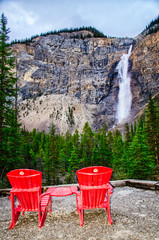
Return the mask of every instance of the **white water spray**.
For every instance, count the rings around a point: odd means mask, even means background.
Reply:
[[[117,66],[119,83],[119,92],[118,96],[117,115],[117,119],[118,123],[122,122],[123,120],[129,116],[131,108],[132,98],[131,90],[130,85],[130,81],[131,79],[129,74],[128,73],[128,65],[129,57],[131,53],[132,48],[132,44],[129,49],[128,54],[123,54],[121,59]]]

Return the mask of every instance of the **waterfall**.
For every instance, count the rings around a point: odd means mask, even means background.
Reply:
[[[117,113],[117,119],[118,123],[122,122],[123,120],[129,116],[131,108],[132,98],[131,90],[130,85],[130,81],[131,79],[129,74],[128,73],[128,65],[129,57],[131,53],[132,48],[132,44],[129,49],[128,54],[123,54],[117,66],[119,83],[119,92],[118,96]]]

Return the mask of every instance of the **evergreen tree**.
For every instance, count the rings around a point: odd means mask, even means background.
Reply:
[[[44,132],[43,130],[40,134],[39,146],[39,150],[36,154],[37,164],[37,170],[41,171],[42,173],[43,171],[42,163],[44,162],[44,148],[45,144],[46,140],[45,142],[46,137]]]
[[[132,139],[131,138],[131,133],[129,128],[129,124],[127,124],[129,123],[125,124],[125,128],[124,141],[124,145],[127,146],[129,145]]]
[[[58,163],[58,154],[59,156],[57,141],[57,137],[55,133],[55,127],[53,123],[50,130],[50,131],[46,138],[46,142],[44,156],[43,164],[45,176],[46,181],[46,185],[54,184],[58,184],[59,182],[59,178],[57,173]]]
[[[26,133],[24,136],[23,134],[22,141],[23,142],[22,149],[22,153],[24,160],[24,168],[29,168],[29,169],[33,168],[32,164],[31,149],[31,145],[29,135],[27,137]]]
[[[92,156],[92,165],[100,165],[110,167],[111,163],[111,154],[108,142],[107,135],[107,127],[105,124],[102,129],[98,130],[98,132],[96,133],[94,133],[94,146]]]
[[[72,137],[72,141],[75,146],[79,147],[80,139],[79,133],[77,129],[76,130]]]
[[[33,129],[32,133],[31,131],[32,146],[32,147],[34,154],[37,154],[39,151],[40,138],[40,134],[35,130],[37,129]]]
[[[107,167],[111,167],[112,161],[111,151],[109,145],[107,135],[107,128],[106,123],[100,131],[99,149],[100,157],[101,155],[100,165],[107,166]]]
[[[131,122],[130,135],[131,140],[132,140],[135,134],[135,129],[132,123]]]
[[[112,152],[113,163],[114,164],[112,164],[115,177],[116,178],[118,179],[122,177],[123,172],[120,170],[122,170],[121,166],[122,168],[122,162],[121,158],[122,159],[124,143],[123,142],[121,132],[120,134],[119,130],[116,130],[113,134]]]
[[[130,146],[129,147],[129,155],[127,167],[127,176],[130,178],[147,179],[151,178],[151,174],[153,173],[154,164],[154,160],[149,148],[147,141],[147,136],[145,130],[144,132],[143,121],[141,120],[139,120],[137,126],[137,128],[136,133]]]
[[[123,153],[121,159],[121,161],[120,170],[122,174],[121,175],[122,178],[129,178],[128,171],[129,173],[130,157],[130,153],[129,148],[133,138],[134,133],[133,132],[133,127],[131,124],[131,130],[129,129],[129,125],[127,124],[125,124],[125,129],[124,138],[125,142],[124,140]]]
[[[86,122],[83,129],[81,136],[80,151],[81,155],[82,163],[85,168],[85,166],[89,166],[91,165],[91,161],[92,155],[94,144],[94,135],[90,127],[88,122]]]
[[[100,160],[99,151],[97,147],[98,146],[94,146],[92,153],[91,160],[91,165],[94,166],[100,165],[100,162],[99,164]]]
[[[69,160],[69,166],[68,170],[70,177],[70,178],[74,183],[75,181],[75,174],[76,172],[79,168],[80,163],[79,160],[79,152],[76,146],[73,145],[73,148],[71,152],[71,156]]]
[[[65,153],[61,156],[63,156],[63,159],[65,159],[65,171],[68,171],[69,162],[68,161],[70,158],[73,144],[72,141],[72,137],[69,131],[67,131],[65,135],[65,137],[63,147],[63,153]]]
[[[60,167],[60,168],[59,172],[63,175],[65,175],[66,171],[67,171],[66,168],[66,164],[67,158],[65,154],[64,149],[62,148],[59,153],[58,163]]]
[[[149,148],[154,157],[156,165],[159,167],[159,118],[158,114],[157,107],[155,104],[153,98],[152,100],[151,92],[149,95],[149,100],[148,105],[146,111],[145,132],[146,130],[148,140]]]
[[[52,176],[51,178],[53,166],[52,161],[51,155],[50,144],[50,138],[49,133],[46,137],[45,149],[44,151],[43,162],[44,176],[46,183],[46,185],[50,185],[52,183],[51,179],[52,181]]]
[[[2,13],[0,21],[0,172],[6,174],[6,172],[10,170],[19,166],[22,160],[20,152],[20,141],[19,126],[17,123],[15,107],[16,89],[16,83],[17,79],[13,76],[15,75],[14,70],[15,65],[14,64],[14,60],[11,49],[8,43],[9,37],[8,35],[10,31],[6,26],[7,24],[7,18]],[[1,174],[1,179],[3,176]]]
[[[109,148],[112,152],[113,142],[113,135],[112,131],[109,131],[107,135],[108,142]]]

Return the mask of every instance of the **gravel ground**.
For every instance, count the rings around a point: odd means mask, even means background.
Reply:
[[[41,239],[48,240],[61,239],[74,240],[78,239],[85,240],[159,240],[159,191],[144,190],[130,187],[115,187],[111,199],[111,213],[113,221],[113,226],[109,225],[106,212],[102,209],[98,210],[86,210],[84,216],[84,225],[82,228],[79,223],[79,217],[76,211],[76,204],[75,195],[59,198],[52,198],[52,214],[47,216],[44,227],[41,229],[38,228],[38,217],[37,213],[27,213],[19,217],[18,221],[14,229],[9,230],[9,226],[11,218],[11,213],[10,200],[6,197],[0,197],[0,240],[28,240]]]

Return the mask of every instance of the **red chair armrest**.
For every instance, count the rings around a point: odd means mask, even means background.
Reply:
[[[47,195],[51,195],[50,194],[49,192],[46,192],[42,194],[38,197],[41,199],[45,196]]]

